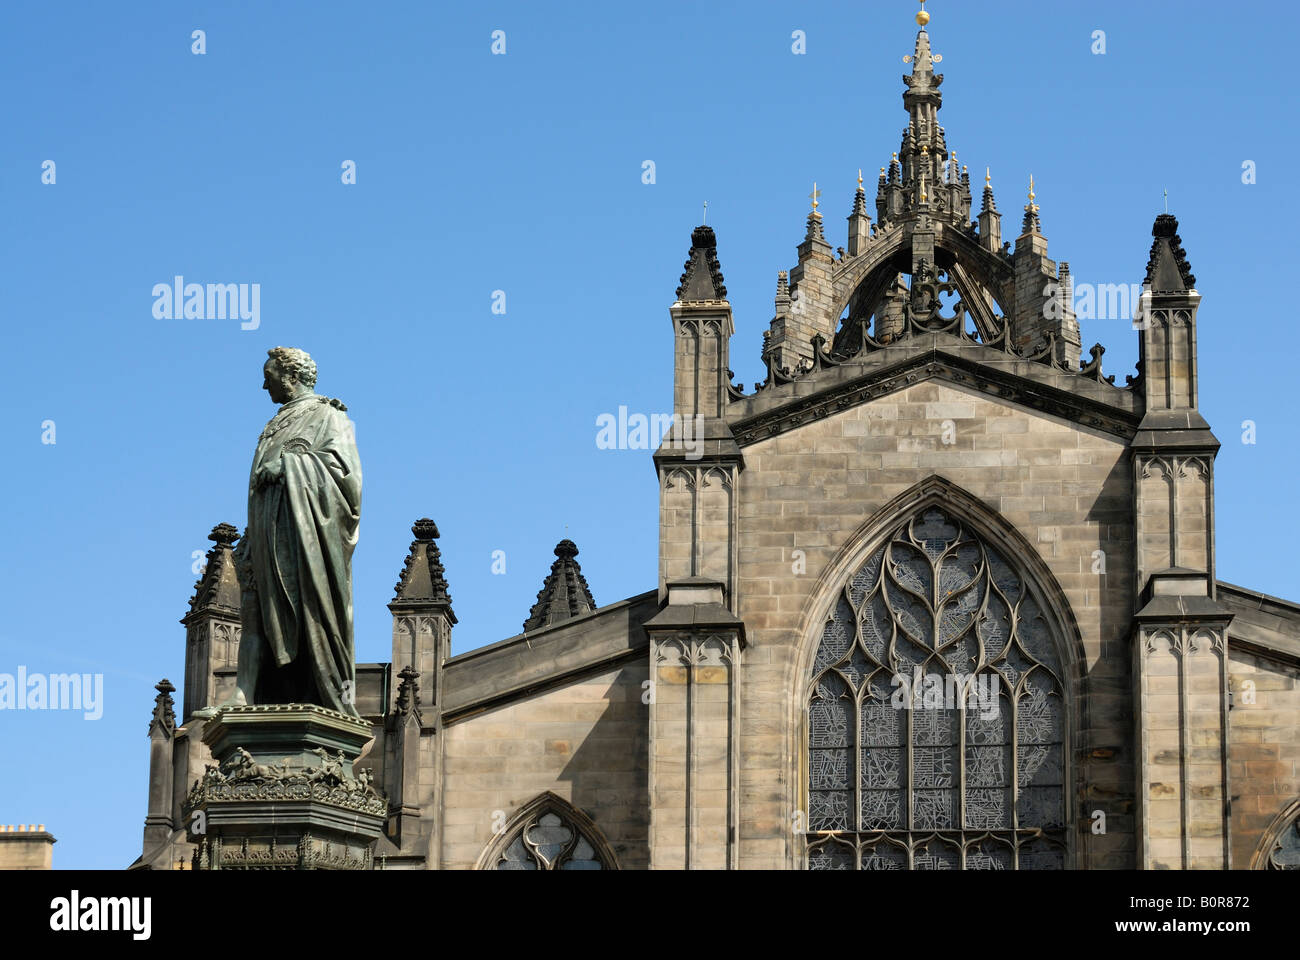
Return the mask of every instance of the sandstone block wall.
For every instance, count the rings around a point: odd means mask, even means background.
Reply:
[[[444,869],[471,869],[494,836],[494,823],[501,825],[542,792],[551,791],[587,814],[598,826],[618,858],[621,869],[648,867],[648,811],[646,769],[649,707],[642,703],[643,684],[648,678],[648,661],[629,663],[455,722],[444,728],[442,865]]]
[[[1229,783],[1232,795],[1232,852],[1234,869],[1247,869],[1266,831],[1280,812],[1300,796],[1300,667],[1287,665],[1229,647],[1229,681],[1233,694],[1233,707],[1230,713]]]

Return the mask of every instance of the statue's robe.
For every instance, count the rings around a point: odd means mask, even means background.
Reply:
[[[362,478],[353,425],[339,402],[313,393],[285,403],[260,435],[251,470],[247,529],[235,553],[243,589],[238,689],[248,703],[310,703],[356,716],[351,560],[358,537]],[[256,487],[259,472],[279,459],[284,465],[281,480]]]

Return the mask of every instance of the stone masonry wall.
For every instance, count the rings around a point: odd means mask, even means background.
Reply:
[[[602,831],[624,869],[645,869],[648,865],[647,749],[648,707],[642,703],[643,683],[648,679],[648,662],[633,663],[487,711],[444,728],[442,867],[446,869],[471,869],[493,837],[493,822],[507,822],[519,809],[545,791],[551,791],[587,814]]]
[[[1248,868],[1267,828],[1286,806],[1300,797],[1300,669],[1271,661],[1240,650],[1233,650],[1230,643],[1229,681],[1234,703],[1229,715],[1229,783],[1232,796],[1232,846],[1233,868]]]

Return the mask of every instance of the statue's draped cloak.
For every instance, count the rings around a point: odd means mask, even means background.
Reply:
[[[255,623],[245,623],[242,643],[257,642],[249,628],[259,633],[277,667],[297,664],[295,690],[307,701],[354,716],[355,674],[351,585],[351,558],[358,539],[362,478],[353,425],[336,401],[313,394],[286,402],[260,435],[251,470],[247,530],[239,545],[245,575],[255,591]],[[255,489],[257,475],[265,466],[283,459],[282,480]],[[314,683],[315,693],[302,690]]]

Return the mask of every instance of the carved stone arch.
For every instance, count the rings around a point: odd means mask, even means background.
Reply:
[[[1262,839],[1251,859],[1249,868],[1253,870],[1300,870],[1300,797],[1290,803],[1277,815],[1264,832]]]
[[[692,490],[696,485],[696,470],[692,468],[674,467],[663,472],[664,485],[666,489],[681,487]]]
[[[702,486],[709,487],[717,483],[724,487],[729,487],[733,486],[732,471],[718,467],[709,467],[703,471],[702,478]]]
[[[1168,480],[1172,480],[1175,474],[1171,461],[1163,457],[1153,457],[1143,461],[1141,475],[1143,479],[1155,478]]]
[[[834,291],[834,316],[838,318],[853,298],[858,289],[870,275],[877,272],[896,257],[906,252],[904,230],[890,230],[870,245],[867,250],[846,264],[833,279]],[[910,270],[910,254],[906,266]]]
[[[807,817],[807,833],[797,837],[792,852],[795,866],[829,866],[805,858],[803,850],[814,851],[827,830],[859,840],[859,863],[877,862],[873,838],[882,830],[909,845],[915,866],[939,865],[952,855],[969,866],[999,863],[1014,845],[1020,865],[1083,866],[1077,824],[1083,793],[1073,760],[1081,748],[1087,724],[1082,714],[1085,659],[1081,634],[1063,590],[1035,548],[1006,519],[971,494],[943,478],[934,475],[901,494],[863,523],[821,573],[802,611],[787,683],[793,761],[791,808]],[[867,751],[905,750],[908,760],[899,776],[912,777],[917,749],[912,717],[907,718],[903,744],[867,741],[868,700],[880,705],[889,693],[868,686],[884,678],[895,689],[900,669],[864,658],[855,666],[864,638],[862,596],[854,607],[852,591],[873,562],[877,564],[863,579],[885,583],[880,551],[892,546],[901,528],[913,529],[921,517],[936,511],[970,534],[986,571],[1007,570],[1019,593],[1012,610],[1002,602],[1000,619],[1009,624],[1002,657],[975,655],[965,671],[949,666],[957,690],[965,672],[969,691],[985,672],[997,722],[1009,729],[1010,781],[998,788],[1005,790],[1004,808],[1014,808],[1008,827],[985,830],[968,813],[976,809],[967,791],[973,781],[962,766],[956,804],[958,821],[952,829],[943,828],[921,857],[923,823],[917,816],[903,828],[863,827],[866,789],[857,778],[867,775]],[[843,709],[853,736],[845,754],[847,762],[861,765],[845,775],[853,781],[853,814],[844,827],[819,824],[810,779],[815,758],[813,730],[826,722],[841,723],[832,716],[846,697],[856,697],[854,709]],[[1059,803],[1038,835],[1028,819],[1035,800],[1018,780],[1020,755],[1021,697],[1050,705],[1054,733],[1048,767],[1059,774],[1043,783],[1059,789]],[[824,692],[821,688],[818,656],[828,629],[846,619],[839,606],[850,607],[847,630],[860,632],[848,638],[843,661],[857,678],[856,687],[839,672]],[[1004,671],[1013,643],[1020,644],[1022,604],[1035,625],[1033,643],[1053,654],[1055,668],[1046,660]],[[952,721],[957,732],[953,756],[964,756],[971,727],[964,716]],[[950,642],[939,628],[946,600],[931,609],[935,626],[932,650],[944,650]],[[993,612],[989,600],[982,600],[962,629],[977,637],[974,620]],[[824,705],[828,719],[813,715],[812,706],[817,697],[831,697]],[[913,805],[923,785],[905,784],[906,803]],[[877,622],[895,624],[887,612]],[[1004,698],[1014,706],[1002,716]],[[989,641],[981,638],[976,645],[989,650]],[[870,585],[861,587],[864,597],[871,595]],[[993,597],[992,586],[985,586],[984,596]],[[950,543],[962,542],[963,532]]]
[[[535,870],[592,869],[617,870],[619,866],[615,854],[599,828],[590,817],[553,792],[545,791],[519,809],[484,850],[475,865],[476,870],[511,869]]]
[[[855,311],[863,311],[873,303],[898,271],[910,273],[912,267],[910,247],[906,245],[903,230],[892,231],[864,253],[847,264],[834,280],[835,296],[832,315],[837,319],[852,305]],[[961,268],[962,278],[953,277],[965,299],[973,295],[972,283],[988,292],[1008,318],[1012,312],[1011,300],[1014,295],[1014,273],[1009,263],[958,233],[945,229],[935,237],[935,267],[951,271],[954,264]]]

